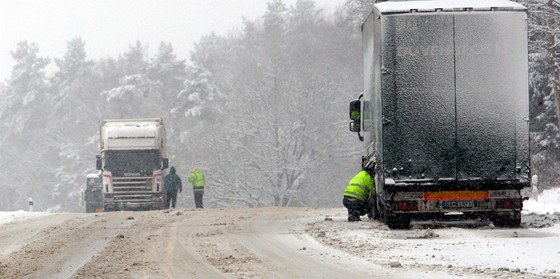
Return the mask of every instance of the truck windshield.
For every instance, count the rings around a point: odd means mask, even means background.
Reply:
[[[101,187],[101,179],[99,178],[87,178],[87,188],[97,187]]]
[[[113,172],[117,171],[132,172],[151,172],[161,168],[160,160],[161,156],[159,150],[114,150],[105,152],[105,170]]]

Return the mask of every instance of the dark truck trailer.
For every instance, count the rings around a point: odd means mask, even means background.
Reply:
[[[519,226],[521,219],[522,199],[521,190],[529,185],[530,170],[528,120],[528,72],[526,8],[516,3],[504,0],[472,1],[452,1],[414,1],[377,3],[362,27],[363,45],[364,92],[360,99],[350,102],[351,128],[364,142],[362,165],[375,164],[375,180],[378,196],[377,209],[382,219],[391,228],[409,228],[411,219],[433,219],[456,213],[464,217],[490,219],[498,226]]]

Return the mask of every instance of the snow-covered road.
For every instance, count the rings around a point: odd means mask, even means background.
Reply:
[[[325,208],[187,209],[145,212],[119,212],[92,214],[72,213],[0,212],[0,278],[257,278],[530,278],[560,278],[560,190],[546,192],[537,200],[525,201],[521,228],[499,229],[492,226],[429,228],[418,225],[410,230],[390,230],[383,224],[376,221],[346,223],[345,208]]]

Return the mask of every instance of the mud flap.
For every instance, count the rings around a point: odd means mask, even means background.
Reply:
[[[490,217],[491,220],[494,224],[497,227],[512,228],[519,227],[521,223],[521,213],[518,211],[513,211],[511,212],[494,212]]]
[[[399,214],[392,213],[394,214],[389,214],[388,213],[386,222],[387,226],[391,229],[404,229],[406,230],[410,229],[410,216],[401,213]]]

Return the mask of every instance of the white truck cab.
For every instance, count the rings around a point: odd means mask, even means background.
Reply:
[[[168,165],[168,160],[166,142],[166,133],[162,118],[147,118],[145,119],[117,119],[100,121],[100,153],[97,157],[97,169],[101,170],[103,201],[104,211],[123,210],[154,210],[161,209],[163,204],[163,181]]]

